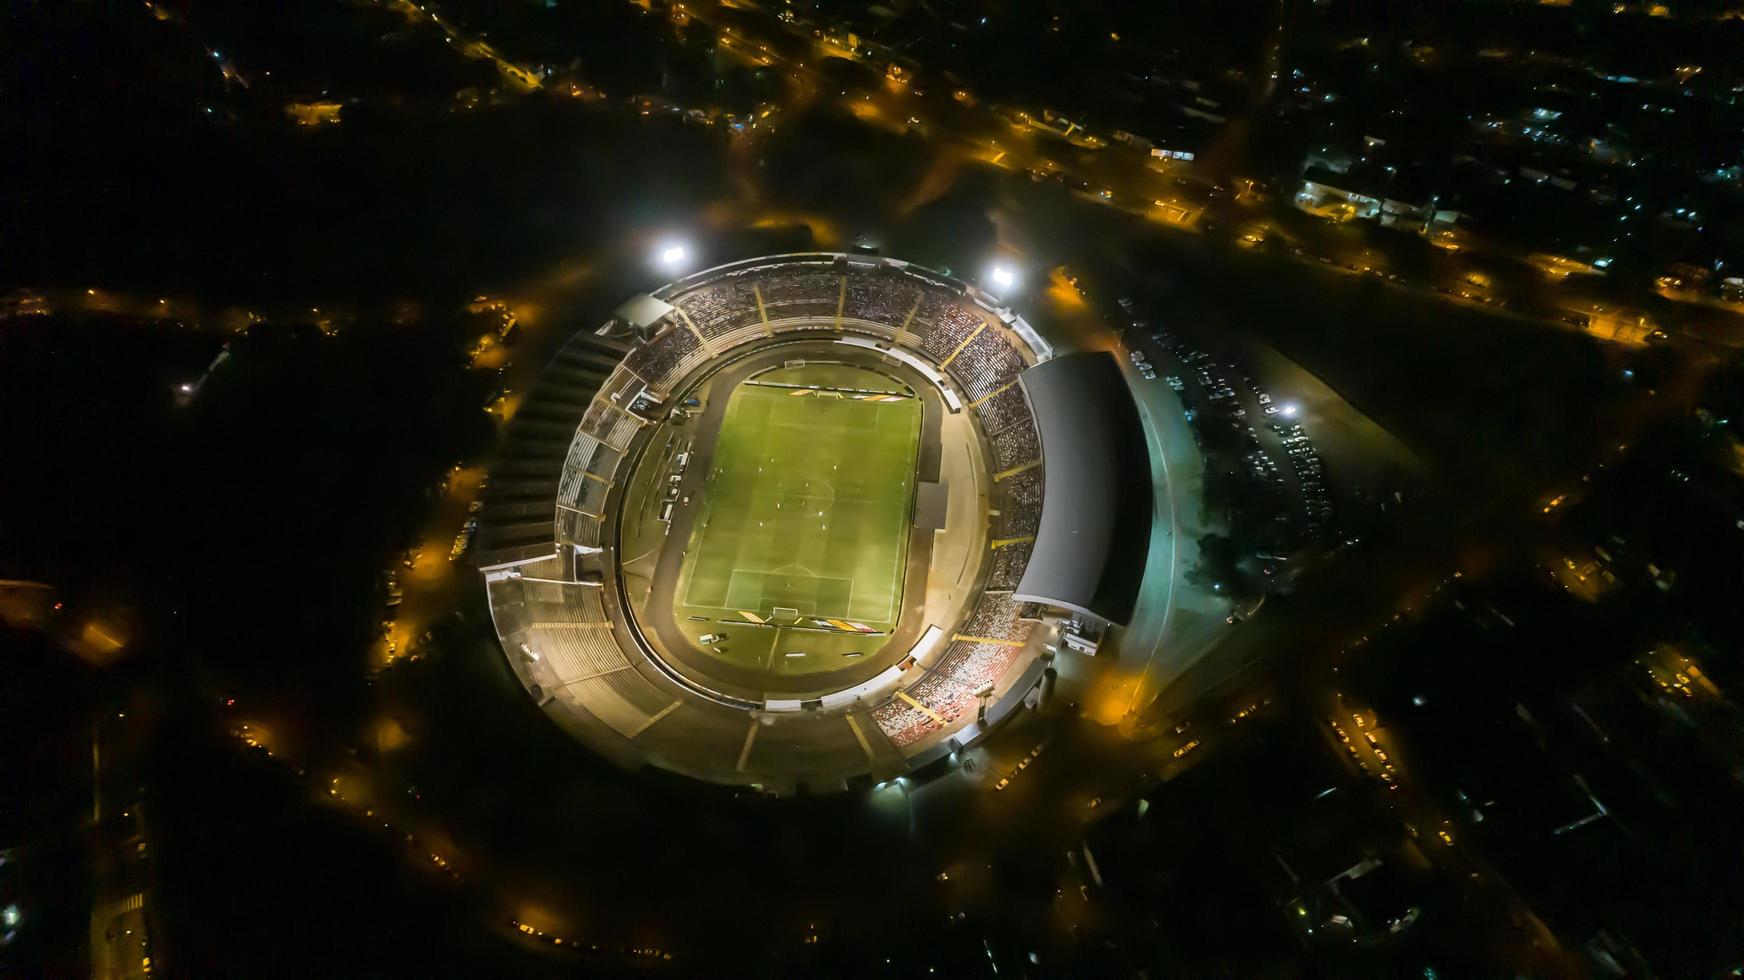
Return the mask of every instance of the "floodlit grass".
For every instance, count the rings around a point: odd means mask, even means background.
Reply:
[[[777,607],[796,609],[801,617],[838,618],[888,630],[899,618],[922,404],[911,396],[883,402],[855,396],[863,391],[898,392],[904,389],[885,376],[838,364],[772,371],[733,390],[715,447],[702,517],[693,532],[680,579],[676,612],[730,622],[743,610],[769,618]],[[823,650],[840,645],[821,635],[808,647],[801,633],[784,635],[779,647]],[[744,623],[732,632],[745,639],[756,628]],[[769,641],[748,644],[768,651]]]

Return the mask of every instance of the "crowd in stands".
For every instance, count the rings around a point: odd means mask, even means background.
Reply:
[[[672,303],[687,314],[703,335],[712,339],[743,325],[759,321],[752,279],[745,277],[734,277],[713,282],[672,299]]]
[[[841,297],[841,277],[839,273],[827,271],[794,271],[770,273],[761,277],[759,282],[765,307],[771,319],[798,317],[834,317]]]
[[[683,310],[706,337],[713,339],[760,320],[754,283],[761,289],[766,310],[771,319],[805,316],[833,317],[840,301],[844,317],[869,321],[900,329],[922,295],[917,284],[900,276],[872,273],[848,273],[845,298],[841,293],[842,274],[835,271],[807,270],[772,274],[749,273],[712,282],[671,298],[672,303]]]
[[[986,587],[990,590],[1010,591],[1016,588],[1020,581],[1031,552],[1031,546],[1026,543],[1009,545],[993,550],[993,567]]]
[[[674,318],[673,325],[657,336],[633,349],[626,359],[626,365],[645,381],[651,384],[663,381],[699,344],[697,337]]]
[[[1033,428],[1033,417],[1020,386],[1012,386],[980,404],[975,411],[979,414],[984,430],[990,434],[998,434],[1013,426],[1021,424]]]
[[[990,327],[977,334],[959,353],[949,367],[950,372],[958,379],[970,401],[976,401],[1014,381],[1027,365],[1021,356],[1006,339],[1001,331]]]
[[[871,717],[894,745],[899,746],[910,744],[923,738],[940,727],[934,719],[901,699],[893,698],[872,710]]]
[[[907,332],[923,344],[933,332],[933,325],[949,301],[936,290],[929,289],[922,292],[919,306],[915,309],[915,314],[908,326]]]
[[[997,644],[957,643],[940,666],[940,670],[949,670],[952,677],[964,693],[963,698],[972,702],[976,693],[997,681],[1016,660],[1022,649]]]
[[[990,439],[995,472],[1001,472],[1040,459],[1039,438],[1033,425],[1012,425],[1000,431]]]
[[[931,711],[949,724],[977,708],[980,692],[996,682],[1013,666],[1024,650],[1022,646],[961,640],[954,642],[941,659],[904,692],[927,710],[922,711],[900,698],[893,698],[871,711],[872,718],[895,746],[906,746],[927,736],[943,727],[925,712]],[[1031,623],[1019,619],[1020,608],[1007,593],[989,592],[983,594],[959,635],[1026,642],[1033,627]]]
[[[944,361],[986,322],[976,313],[954,302],[941,305],[930,319],[930,327],[923,340],[923,349],[937,361]]]
[[[918,702],[938,714],[948,725],[959,719],[965,711],[974,708],[976,688],[969,687],[957,675],[958,659],[956,655],[964,644],[955,644],[934,668],[926,672],[922,678],[909,687],[907,693]]]
[[[920,296],[920,290],[915,284],[897,276],[874,274],[849,274],[844,316],[879,323],[895,329],[900,328],[916,308],[916,301]]]
[[[1005,498],[1002,509],[1001,536],[1007,537],[1028,536],[1034,535],[1038,526],[1043,494],[1043,480],[1039,470],[1030,470],[1008,478],[996,485]]]
[[[959,633],[969,636],[1019,641],[1026,641],[1031,631],[1031,624],[1017,619],[1017,604],[1013,602],[1009,593],[988,591],[983,594]]]

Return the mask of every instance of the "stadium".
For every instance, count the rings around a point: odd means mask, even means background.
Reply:
[[[751,259],[697,273],[625,302],[603,327],[571,336],[516,414],[485,498],[474,553],[509,667],[548,717],[614,762],[778,794],[830,791],[903,774],[974,743],[1011,714],[1051,696],[1054,660],[1066,648],[1092,653],[1104,627],[1130,618],[1149,540],[1152,498],[1145,436],[1117,362],[1104,351],[1058,355],[1022,318],[979,289],[913,264],[879,256],[809,253]]]

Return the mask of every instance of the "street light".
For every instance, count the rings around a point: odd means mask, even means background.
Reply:
[[[1018,280],[1016,270],[1009,265],[1002,263],[995,263],[988,271],[987,280],[1001,293],[1009,291],[1015,286]]]
[[[1300,412],[1300,406],[1295,402],[1286,403],[1281,407],[1280,412],[1285,418],[1290,419],[1296,418]]]

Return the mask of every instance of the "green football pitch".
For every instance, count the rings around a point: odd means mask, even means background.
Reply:
[[[895,381],[874,372],[838,365],[812,365],[774,370],[738,386],[731,394],[713,454],[702,517],[692,534],[678,589],[679,613],[711,613],[720,619],[750,611],[766,618],[789,608],[802,617],[839,618],[886,630],[899,618],[922,404]]]

